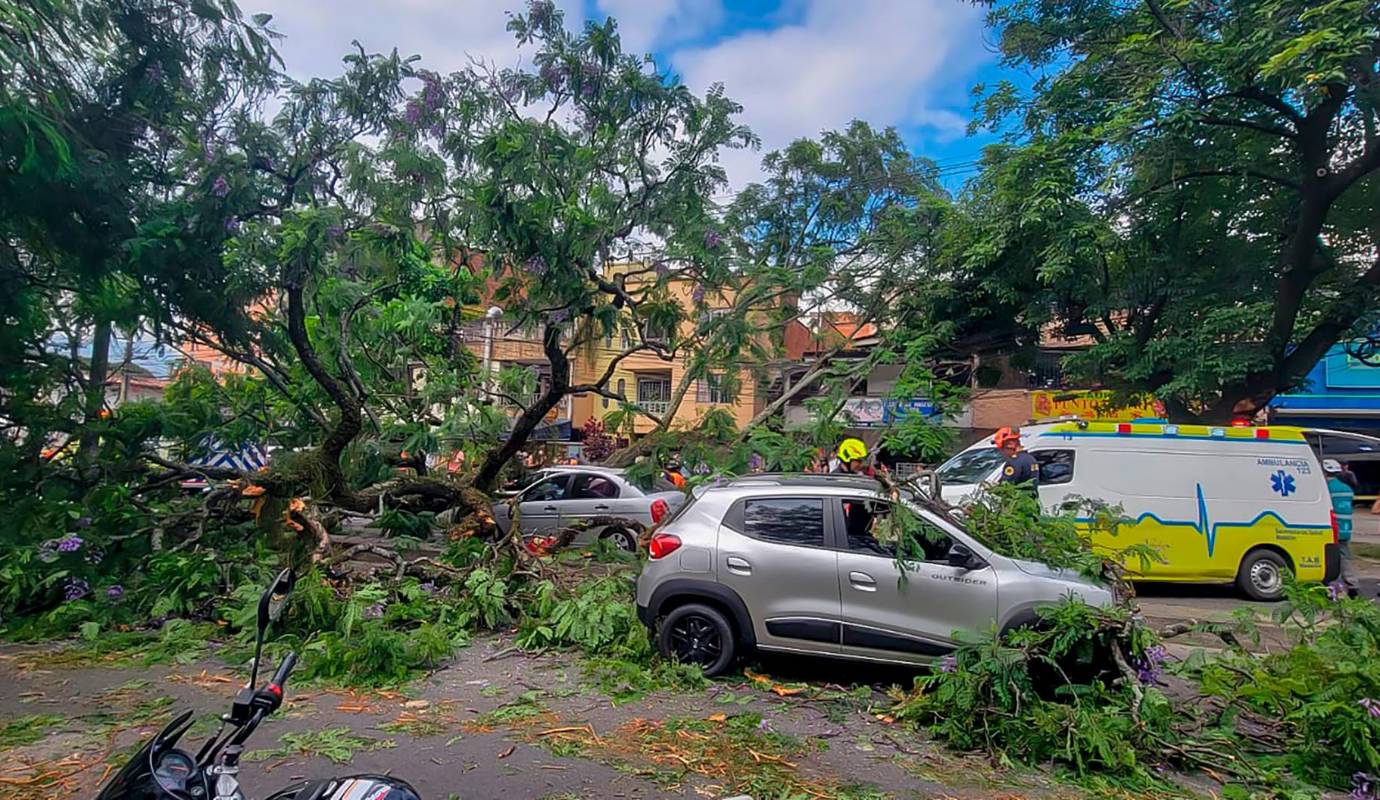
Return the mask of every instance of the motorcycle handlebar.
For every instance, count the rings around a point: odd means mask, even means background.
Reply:
[[[289,652],[280,664],[272,679],[271,683],[282,689],[285,685],[288,678],[294,669],[297,662],[297,655],[293,652]]]

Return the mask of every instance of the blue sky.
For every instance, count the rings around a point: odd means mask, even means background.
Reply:
[[[971,113],[970,87],[1002,76],[980,11],[966,0],[557,0],[570,22],[608,16],[618,18],[627,50],[651,52],[699,91],[718,81],[745,107],[743,118],[763,140],[763,152],[729,152],[724,161],[736,186],[754,180],[762,153],[796,138],[843,126],[855,117],[898,128],[915,151],[939,161],[949,188],[958,189],[988,136],[968,137],[964,130]],[[463,68],[472,57],[509,67],[523,58],[505,27],[507,11],[520,6],[518,0],[240,0],[244,11],[273,13],[273,26],[286,37],[279,45],[289,71],[298,77],[334,74],[351,41],[357,39],[369,50],[421,55],[424,65],[444,72]]]

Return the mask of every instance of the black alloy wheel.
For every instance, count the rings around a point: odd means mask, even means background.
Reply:
[[[726,671],[733,661],[735,648],[733,629],[722,613],[709,606],[691,604],[674,609],[663,621],[658,639],[659,649],[664,657],[700,666],[706,676],[714,676]]]

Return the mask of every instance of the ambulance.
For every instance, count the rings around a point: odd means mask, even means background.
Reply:
[[[1145,566],[1140,558],[1125,558],[1124,565],[1133,580],[1196,583],[1234,582],[1249,598],[1268,601],[1280,599],[1289,571],[1301,581],[1332,581],[1339,574],[1340,558],[1329,494],[1320,464],[1301,429],[1281,426],[1251,427],[1176,425],[1160,421],[1094,422],[1077,420],[1023,427],[1022,444],[1040,463],[1039,499],[1051,513],[1086,509],[1086,499],[1120,507],[1122,520],[1114,532],[1093,531],[1092,544],[1107,553],[1120,553],[1133,544],[1148,543],[1162,559]],[[988,438],[957,454],[937,470],[946,503],[960,506],[985,486],[998,482],[1003,458]],[[1079,519],[1090,528],[1090,518]]]

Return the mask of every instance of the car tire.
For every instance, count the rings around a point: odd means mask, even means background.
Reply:
[[[711,677],[719,675],[728,670],[736,658],[736,638],[732,625],[723,613],[709,605],[687,604],[676,608],[664,617],[658,631],[657,640],[659,653],[665,658],[699,665],[704,675]]]
[[[632,553],[637,552],[638,537],[626,528],[614,527],[603,532],[600,538],[607,540],[619,550],[623,552]]]
[[[1248,553],[1241,563],[1236,580],[1237,587],[1251,599],[1266,602],[1279,600],[1283,595],[1286,576],[1291,571],[1287,561],[1279,554],[1269,549],[1257,549]]]

